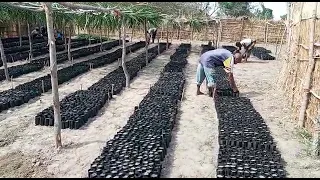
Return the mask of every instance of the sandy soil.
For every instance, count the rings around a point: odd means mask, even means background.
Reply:
[[[134,106],[138,104],[148,92],[149,86],[156,82],[160,72],[169,59],[169,55],[174,52],[172,46],[169,51],[164,53],[140,72],[138,77],[133,80],[130,89],[124,91],[113,99],[111,103],[103,108],[100,115],[92,119],[87,125],[76,131],[67,129],[62,131],[63,148],[58,152],[54,149],[53,128],[34,126],[34,115],[51,104],[51,92],[46,93],[39,99],[35,100],[27,105],[19,107],[14,111],[0,114],[0,156],[0,177],[86,177],[90,164],[100,153],[107,140],[111,139],[120,128],[124,126],[128,118],[132,114]],[[173,134],[173,138],[164,163],[163,177],[215,177],[217,152],[219,148],[217,138],[218,123],[215,112],[212,99],[207,96],[195,96],[196,87],[194,83],[197,63],[199,55],[199,47],[194,47],[188,59],[189,63],[185,68],[186,78],[185,95],[180,107],[179,116]],[[320,177],[320,160],[308,156],[306,152],[308,148],[297,135],[296,123],[291,121],[290,114],[290,109],[286,107],[286,102],[283,95],[276,84],[282,64],[281,60],[269,61],[261,61],[252,56],[247,64],[236,64],[235,71],[236,82],[242,96],[250,98],[254,106],[266,121],[286,163],[286,168],[289,177]],[[74,91],[81,85],[84,90],[116,67],[116,63],[104,67],[95,69],[72,80],[68,83],[61,85],[59,89],[61,98]],[[274,52],[274,46],[266,47]],[[201,43],[192,43],[197,45]]]
[[[50,92],[43,94],[40,99],[35,100],[27,105],[21,106],[11,112],[1,113],[0,130],[0,167],[11,166],[19,166],[21,171],[33,171],[29,176],[40,177],[85,177],[90,164],[99,154],[106,141],[112,138],[121,127],[124,126],[127,120],[132,113],[134,106],[138,104],[147,93],[151,84],[156,82],[161,71],[165,64],[169,61],[169,57],[173,52],[174,47],[169,48],[171,49],[159,56],[150,64],[139,73],[139,77],[134,79],[131,84],[131,88],[124,91],[113,99],[111,103],[106,105],[101,111],[101,115],[90,120],[88,124],[77,131],[68,129],[62,130],[62,138],[64,147],[59,153],[54,149],[53,128],[49,127],[34,126],[34,115],[52,104],[52,97]],[[65,83],[59,87],[60,99],[80,88],[81,83],[84,90],[117,67],[117,62],[101,68],[95,69],[76,78],[67,83]],[[7,169],[0,172],[0,177],[17,177],[18,170],[12,169]],[[23,154],[25,159],[23,167],[17,164],[21,164],[21,160],[16,156]],[[144,48],[131,55],[128,60],[133,58],[138,54],[144,52]],[[18,175],[22,177],[28,175]],[[10,154],[18,154],[15,156]]]
[[[180,117],[173,131],[173,139],[168,150],[168,154],[164,163],[164,168],[162,172],[162,177],[171,178],[177,177],[182,178],[200,177],[211,178],[215,177],[216,169],[216,162],[218,150],[219,149],[217,137],[218,125],[216,118],[215,110],[213,107],[213,99],[206,96],[196,96],[196,91],[195,76],[198,63],[199,54],[194,47],[188,58],[188,64],[185,69],[186,77],[186,82],[184,94],[184,99],[181,104],[179,115]],[[202,92],[206,92],[205,88],[202,86]]]
[[[48,66],[41,70],[26,74],[23,75],[13,79],[14,80],[10,82],[2,81],[0,83],[0,91],[2,91],[10,89],[13,87],[13,88],[21,84],[31,81],[35,79],[46,75],[50,73],[50,67]],[[57,65],[58,69],[62,69],[67,67],[70,66],[74,63],[77,63],[89,60],[112,52],[122,47],[121,44],[120,46],[116,46],[113,48],[107,51],[99,52],[94,54],[79,58],[73,60],[73,63],[71,62],[70,61],[66,61]],[[132,43],[128,43],[129,46]]]
[[[292,121],[290,112],[283,93],[279,89],[277,83],[280,71],[282,66],[282,62],[278,60],[274,61],[263,61],[256,58],[252,57],[248,63],[237,64],[235,70],[235,76],[241,95],[250,98],[255,108],[262,116],[264,118],[270,129],[273,137],[277,144],[278,149],[280,150],[283,158],[286,163],[286,170],[288,174],[288,177],[297,178],[311,178],[320,177],[320,160],[311,157],[306,153],[310,150],[307,145],[301,142],[301,139],[298,135],[298,131],[296,127],[297,123]],[[267,49],[274,51],[274,47],[269,46]]]
[[[288,177],[303,177],[307,178],[316,177],[320,177],[320,160],[311,157],[307,155],[309,147],[301,142],[301,138],[297,134],[296,123],[291,121],[290,115],[290,110],[287,106],[285,99],[281,91],[278,90],[277,82],[282,65],[281,60],[271,61],[262,61],[252,56],[247,63],[237,64],[235,67],[235,76],[238,87],[242,96],[250,98],[257,111],[261,113],[268,125],[286,164],[286,170],[288,173]],[[164,167],[162,177],[215,177],[217,151],[218,153],[217,128],[218,124],[212,102],[210,98],[205,96],[195,96],[196,88],[194,84],[195,78],[197,60],[198,60],[197,50],[193,49],[194,53],[189,56],[189,63],[186,69],[187,82],[185,89],[185,99],[181,104],[180,117],[173,133],[173,141],[169,148],[168,155],[164,163]],[[273,56],[275,51],[275,46],[269,44],[266,48],[271,50]],[[196,45],[204,44],[204,42],[195,42]],[[222,43],[222,45],[232,45],[229,43]],[[256,46],[264,47],[263,43]]]

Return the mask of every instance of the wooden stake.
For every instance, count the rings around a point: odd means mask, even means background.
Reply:
[[[11,76],[11,89],[13,89],[13,76]]]
[[[62,147],[61,136],[61,129],[62,127],[60,110],[59,97],[58,86],[57,69],[56,54],[56,50],[54,34],[53,29],[53,19],[52,15],[53,13],[51,8],[52,4],[53,3],[47,2],[41,2],[44,8],[46,16],[47,26],[48,35],[49,47],[51,75],[52,92],[53,96],[54,121],[55,135],[56,148]]]
[[[278,32],[278,35],[276,39],[276,45],[275,54],[277,54],[278,50],[278,41],[281,34],[281,25]]]
[[[66,23],[64,23],[63,34],[63,36],[65,49],[66,51],[68,47],[67,46],[67,41],[66,34],[67,36],[66,29]]]
[[[122,39],[121,36],[121,26],[119,26],[118,29],[119,41],[119,45],[120,45],[122,40],[120,39]]]
[[[265,48],[267,48],[268,36],[268,31],[269,27],[267,22],[266,24],[266,28],[265,35]]]
[[[81,27],[77,26],[77,36],[79,36],[80,32],[80,28]]]
[[[101,53],[103,50],[102,45],[103,47],[102,36],[102,26],[100,26],[100,49]]]
[[[161,26],[161,30],[160,37],[161,41],[163,38],[163,31],[164,29],[162,24]]]
[[[134,28],[132,27],[131,35],[131,39],[130,42],[132,42],[134,32]]]
[[[220,46],[220,43],[222,39],[222,27],[223,29],[221,21],[219,21],[219,28],[220,26],[218,33],[218,38],[217,47]]]
[[[19,19],[18,23],[19,35],[20,48],[22,45],[22,36],[21,23]]]
[[[68,54],[68,59],[70,62],[72,58],[71,53],[71,27],[69,27],[69,33],[68,46],[68,50],[67,48]]]
[[[122,36],[123,34],[122,41],[122,67],[125,75],[126,81],[126,87],[129,88],[130,88],[130,75],[127,69],[125,60],[126,56],[126,31],[125,22],[123,18],[122,23]]]
[[[160,42],[159,37],[157,38],[158,44],[158,55],[160,55]]]
[[[244,18],[242,18],[241,30],[239,38],[239,41],[241,41],[243,37],[244,23]]]
[[[1,58],[2,60],[5,73],[6,81],[10,82],[8,81],[10,81],[9,72],[8,74],[7,60],[5,54],[3,45],[2,40],[0,37],[0,46]]]
[[[166,28],[166,33],[167,37],[166,38],[166,51],[169,47],[169,31],[168,33],[169,29],[169,26],[167,21]]]
[[[112,95],[113,97],[114,93],[114,84],[112,84],[112,89],[111,87]]]
[[[89,39],[89,45],[91,45],[91,29],[92,28],[88,27],[88,31]]]
[[[33,58],[33,53],[32,40],[30,26],[29,22],[27,25],[28,29],[28,33],[29,43],[29,60],[31,61]]]
[[[309,48],[309,62],[308,67],[305,78],[303,83],[303,87],[304,91],[303,92],[301,104],[300,108],[299,119],[298,123],[299,127],[304,127],[305,123],[305,116],[309,100],[311,84],[312,80],[312,75],[315,67],[314,50],[314,43],[315,31],[315,27],[317,16],[317,8],[318,2],[316,2],[315,5],[313,12],[311,24],[310,26],[311,28],[309,39],[310,43]]]
[[[109,34],[110,36],[109,32],[109,28],[107,28],[107,37],[108,41],[110,37]]]
[[[45,81],[41,80],[42,86],[42,92],[45,93],[44,82]]]
[[[281,38],[279,50],[276,54],[276,59],[278,59],[282,49],[283,41],[285,34],[287,31],[287,27],[285,27],[285,29],[282,35],[282,38]]]
[[[147,21],[145,18],[144,25],[145,38],[146,42],[145,47],[145,56],[146,60],[145,58],[146,62],[146,66],[148,63],[148,44],[149,42],[147,41],[148,39],[147,28]],[[150,38],[149,40],[150,41]]]

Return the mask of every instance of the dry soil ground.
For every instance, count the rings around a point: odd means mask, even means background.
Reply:
[[[107,140],[111,139],[126,122],[133,111],[134,106],[138,104],[147,93],[150,86],[156,82],[163,67],[169,60],[169,56],[175,51],[173,47],[159,56],[146,67],[140,71],[138,76],[131,83],[131,88],[123,91],[101,110],[100,114],[79,130],[62,130],[63,148],[58,151],[54,149],[53,128],[49,127],[34,126],[34,115],[52,104],[51,92],[44,93],[41,97],[32,101],[28,104],[0,113],[0,177],[86,177],[90,164],[100,153]],[[164,163],[163,177],[215,177],[216,161],[218,149],[217,134],[218,124],[212,99],[206,96],[195,96],[195,75],[199,52],[199,47],[194,47],[188,59],[189,63],[185,68],[186,78],[185,95],[181,105],[179,118],[173,133],[173,139]],[[238,64],[235,69],[235,76],[241,95],[249,97],[252,101],[254,106],[261,114],[268,124],[281,152],[287,164],[286,169],[291,177],[320,177],[320,161],[306,155],[306,146],[302,144],[296,134],[294,123],[290,121],[290,112],[281,93],[277,87],[276,83],[281,67],[281,61],[260,61],[253,57],[245,64]],[[60,99],[80,88],[80,84],[84,90],[117,67],[117,62],[103,67],[94,69],[59,86]],[[35,78],[38,73],[30,73],[30,79],[21,78],[17,83],[22,83]],[[144,50],[140,50],[127,58],[129,60]],[[1,83],[0,90],[7,89],[9,85],[3,87]],[[270,45],[269,49],[274,50]]]

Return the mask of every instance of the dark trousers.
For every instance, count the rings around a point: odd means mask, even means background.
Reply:
[[[156,31],[152,33],[151,34],[152,43],[154,43],[154,41],[156,37],[157,31]]]

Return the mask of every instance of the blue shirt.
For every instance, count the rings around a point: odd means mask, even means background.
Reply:
[[[211,68],[218,66],[232,66],[230,65],[234,63],[231,63],[232,59],[233,61],[233,54],[229,51],[225,49],[214,49],[216,50],[211,50],[206,52],[202,54],[200,58],[200,62],[204,67]],[[226,63],[226,61],[230,61],[230,62],[230,63]],[[231,68],[233,67],[229,67]]]

